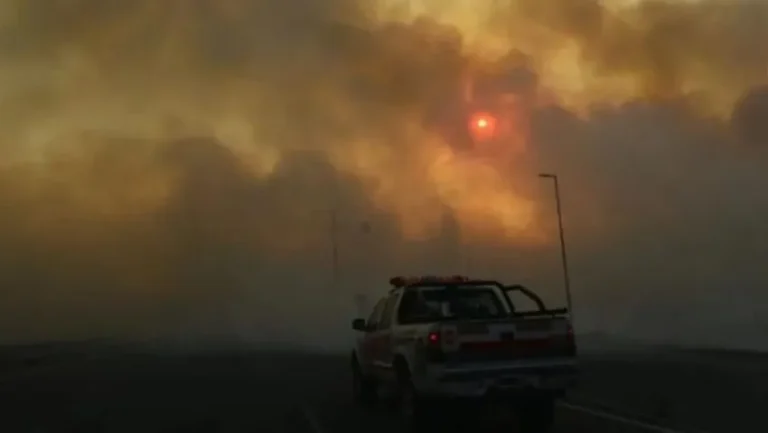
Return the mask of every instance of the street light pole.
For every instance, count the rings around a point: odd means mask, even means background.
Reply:
[[[570,313],[572,324],[574,321],[574,314],[572,304],[572,299],[570,287],[570,280],[567,257],[564,232],[562,218],[562,211],[558,177],[556,174],[546,173],[540,173],[539,177],[547,179],[552,179],[554,187],[554,192],[556,204],[561,252],[562,265],[563,269],[564,284],[568,309]]]
[[[333,289],[339,289],[342,278],[342,272],[340,258],[339,233],[340,224],[339,221],[339,207],[335,204],[330,210],[329,238],[331,246],[331,255],[332,265],[331,273]],[[364,235],[369,236],[372,230],[370,223],[366,221],[360,224],[360,230]],[[342,217],[342,226],[344,223]]]
[[[338,240],[338,210],[335,206],[331,209],[330,216],[330,233],[332,260],[332,284],[334,289],[338,289],[340,276]]]

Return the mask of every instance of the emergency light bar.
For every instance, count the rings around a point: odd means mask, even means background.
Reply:
[[[457,276],[450,276],[446,277],[434,276],[412,277],[407,277],[399,276],[391,278],[389,282],[395,288],[400,288],[417,284],[426,283],[445,283],[452,284],[470,281],[468,277],[456,275]]]

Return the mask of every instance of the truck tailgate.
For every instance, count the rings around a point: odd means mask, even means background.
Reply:
[[[532,317],[528,318],[514,318],[495,320],[476,320],[441,324],[441,332],[445,364],[484,363],[497,363],[501,362],[553,358],[565,358],[575,356],[576,352],[572,329],[567,319],[563,317]]]

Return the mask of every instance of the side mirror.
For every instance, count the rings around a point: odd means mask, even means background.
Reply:
[[[352,328],[357,331],[365,331],[367,330],[366,321],[365,319],[357,318],[352,321]]]

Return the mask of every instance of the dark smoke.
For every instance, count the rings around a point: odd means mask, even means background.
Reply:
[[[106,337],[149,339],[168,336],[334,346],[345,345],[356,292],[377,297],[392,274],[470,273],[530,284],[554,304],[562,303],[551,189],[535,177],[537,172],[554,170],[561,176],[578,326],[659,340],[754,346],[766,328],[766,274],[761,265],[768,251],[765,130],[768,9],[760,2],[648,2],[616,9],[596,0],[541,0],[477,3],[470,20],[460,1],[409,14],[387,3],[344,0],[56,1],[5,1],[0,10],[0,122],[0,204],[0,335],[4,341]],[[450,142],[452,128],[440,123],[461,112],[460,94],[468,70],[507,70],[520,102],[515,117],[520,139],[512,147],[471,152],[457,150]],[[576,82],[552,65],[579,67],[584,75]]]

